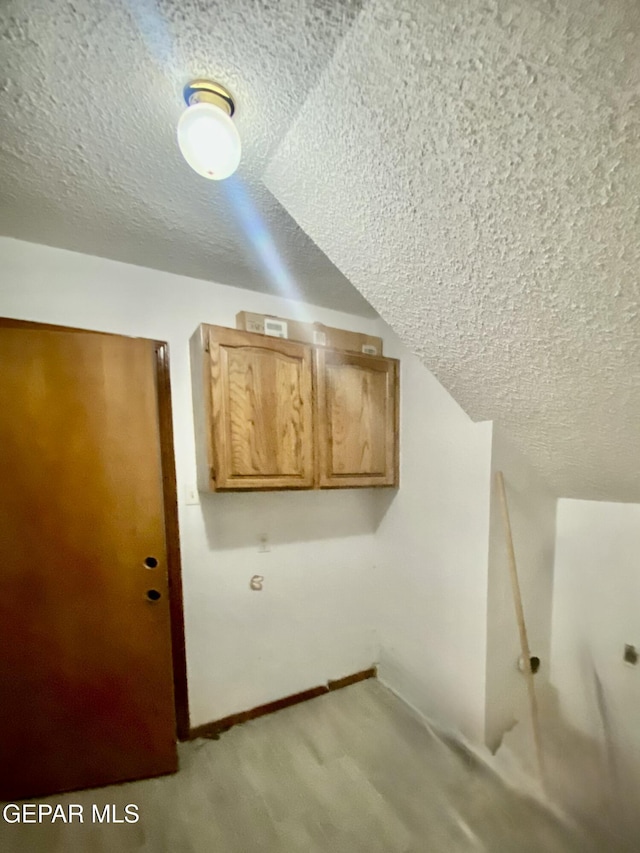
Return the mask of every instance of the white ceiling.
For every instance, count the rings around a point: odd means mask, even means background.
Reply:
[[[224,0],[1,0],[0,11],[0,234],[248,288],[296,296],[312,303],[372,316],[376,313],[287,214],[259,180],[265,163],[359,9],[360,0],[279,0],[275,2]],[[181,90],[188,81],[202,75],[226,84],[237,100],[236,121],[243,139],[243,158],[238,178],[227,184],[207,182],[190,170],[180,155],[175,139],[176,123],[184,107]],[[248,199],[237,216],[228,194]]]
[[[640,205],[640,3],[636,0],[225,0],[59,0],[5,0],[0,5],[0,233],[259,290],[298,295],[313,303],[371,315],[368,301],[395,328],[475,420],[497,419],[561,496],[640,501],[640,292]],[[244,153],[238,181],[212,185],[187,169],[174,143],[183,83],[200,74],[225,82],[236,96]],[[243,187],[258,211],[237,220],[238,199]]]
[[[640,501],[640,4],[635,0],[431,0],[427,3],[369,0],[268,165],[265,182],[306,231],[423,360],[474,420],[497,419],[560,496]]]

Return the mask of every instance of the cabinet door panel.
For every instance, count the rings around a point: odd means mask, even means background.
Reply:
[[[211,379],[212,431],[215,483],[217,489],[310,488],[313,484],[313,453],[311,395],[311,350],[303,345],[243,332],[212,327],[209,332]]]
[[[317,452],[319,472],[319,485],[323,487],[397,485],[397,364],[395,360],[334,351],[317,349],[316,354],[317,395],[316,400],[317,434]]]
[[[388,373],[376,372],[353,365],[330,365],[326,366],[326,405],[328,421],[331,426],[331,470],[337,475],[373,475],[384,476],[386,463],[384,418],[379,415],[385,411],[388,392],[387,387]]]
[[[267,476],[304,476],[305,456],[303,444],[304,414],[301,394],[301,363],[299,359],[253,347],[228,349],[221,346],[222,372],[226,377],[228,394],[228,411],[227,426],[231,460],[230,475],[234,477]]]

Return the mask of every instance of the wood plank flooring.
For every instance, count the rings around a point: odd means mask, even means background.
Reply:
[[[486,851],[492,853],[566,853],[606,849],[564,825],[537,803],[505,787],[497,776],[483,765],[447,747],[414,718],[402,702],[372,679],[234,728],[216,740],[201,739],[181,745],[181,771],[173,776],[54,797],[40,802],[84,805],[84,824],[9,825],[0,818],[0,849],[5,853],[86,853],[141,851],[148,853],[390,853],[455,853],[459,851]],[[95,824],[90,821],[93,803],[101,810],[106,803],[114,804],[121,819],[125,804],[137,804],[141,820],[134,824]]]

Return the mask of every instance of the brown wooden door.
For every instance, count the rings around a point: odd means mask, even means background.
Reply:
[[[89,787],[172,772],[177,769],[169,610],[154,347],[151,341],[87,333],[0,328],[0,695],[0,799],[13,799]]]
[[[311,488],[313,484],[312,381],[311,348],[302,344],[241,331],[208,326],[211,421],[210,425],[213,455],[214,483],[216,489],[260,489]]]
[[[319,487],[324,488],[386,486],[398,486],[398,364],[397,360],[317,348],[315,356],[316,402],[316,431]]]

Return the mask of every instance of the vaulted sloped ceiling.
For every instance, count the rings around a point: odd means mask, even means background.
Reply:
[[[192,0],[3,0],[0,11],[0,234],[284,295],[356,313],[379,311],[475,419],[498,419],[560,495],[640,501],[640,2],[633,0]],[[194,76],[210,76],[228,85],[239,103],[236,118],[243,140],[243,158],[237,179],[215,186],[193,173],[181,158],[174,138],[183,85]]]
[[[265,183],[299,224],[422,359],[475,420],[498,420],[560,496],[640,501],[640,4],[635,0],[428,0],[368,0],[266,167]]]

